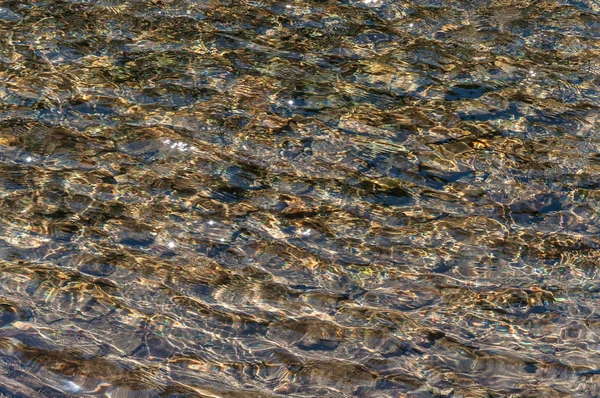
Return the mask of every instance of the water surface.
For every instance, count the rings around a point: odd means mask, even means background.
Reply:
[[[486,1],[414,0],[237,1],[219,0],[68,0],[27,1],[0,1],[0,393],[8,397],[276,397],[591,397],[600,395],[599,315],[600,195],[600,5],[596,0]]]

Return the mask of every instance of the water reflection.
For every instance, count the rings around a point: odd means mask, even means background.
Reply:
[[[0,393],[9,396],[213,397],[218,396],[381,397],[600,396],[595,301],[598,295],[599,125],[598,8],[593,1],[464,2],[429,0],[290,1],[162,0],[134,1],[6,1],[0,8]]]

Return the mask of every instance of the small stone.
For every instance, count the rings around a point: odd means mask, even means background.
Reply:
[[[291,383],[283,383],[274,388],[273,392],[277,394],[288,394],[293,393],[295,389]]]
[[[20,15],[15,13],[9,9],[0,7],[0,20],[9,21],[19,21],[23,19],[24,18]]]

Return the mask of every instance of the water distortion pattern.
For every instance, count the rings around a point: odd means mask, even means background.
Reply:
[[[284,0],[280,1],[176,0],[2,0],[0,8],[0,396],[7,397],[409,397],[600,397],[599,233],[600,185],[600,6],[597,0],[471,0]]]

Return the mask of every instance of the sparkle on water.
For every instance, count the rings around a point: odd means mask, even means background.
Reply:
[[[106,397],[600,397],[599,313],[596,299],[600,297],[600,112],[600,11],[597,0],[500,0],[478,1],[428,0],[247,0],[2,0],[0,4],[0,393],[1,397]]]

